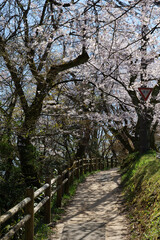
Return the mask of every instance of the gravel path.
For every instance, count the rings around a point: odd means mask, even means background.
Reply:
[[[125,215],[122,211],[123,211],[121,194],[119,186],[120,182],[120,175],[116,169],[112,169],[107,171],[103,171],[90,176],[86,179],[85,183],[81,183],[78,188],[76,194],[71,202],[67,208],[65,214],[60,221],[53,230],[53,233],[49,240],[125,240],[129,239],[129,234],[127,228],[127,223]]]

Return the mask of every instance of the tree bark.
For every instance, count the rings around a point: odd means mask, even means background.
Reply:
[[[84,134],[84,135],[80,140],[78,146],[77,151],[75,155],[76,160],[77,159],[81,159],[85,156],[86,150],[87,147],[90,139],[90,130],[89,126],[87,127],[86,128]]]
[[[40,187],[40,182],[38,176],[37,170],[38,166],[37,167],[38,162],[35,160],[37,159],[36,152],[36,148],[33,146],[29,137],[18,136],[18,144],[19,158],[20,160],[22,173],[27,187],[33,186]]]
[[[139,150],[141,154],[145,153],[149,150],[150,146],[149,135],[149,130],[147,124],[147,118],[146,120],[145,116],[141,116],[140,121],[139,137]]]
[[[151,126],[153,119],[153,112],[145,107],[143,112],[139,113],[138,116],[138,120],[137,124],[135,138],[136,136],[137,140],[136,150],[139,150],[141,154],[145,153],[151,148],[151,144],[153,140],[153,137],[151,133]]]

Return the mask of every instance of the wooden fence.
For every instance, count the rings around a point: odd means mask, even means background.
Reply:
[[[57,194],[56,201],[56,206],[61,208],[61,204],[62,198],[64,193],[67,194],[69,190],[69,186],[72,185],[74,178],[79,178],[82,174],[87,172],[87,171],[91,172],[99,169],[102,170],[104,169],[104,162],[99,159],[82,159],[74,161],[72,166],[62,171],[58,171],[58,176],[52,179],[49,177],[46,178],[46,183],[40,188],[34,192],[33,188],[28,188],[26,191],[26,198],[19,203],[4,214],[4,215],[0,216],[0,226],[3,224],[21,210],[24,208],[25,214],[21,220],[7,233],[0,240],[7,240],[11,238],[20,228],[25,227],[25,240],[34,240],[34,216],[44,205],[44,223],[49,224],[51,221],[51,200],[54,195]],[[41,193],[45,193],[43,199],[35,206],[35,200]],[[113,163],[111,162],[111,168]],[[108,161],[107,164],[108,166]]]

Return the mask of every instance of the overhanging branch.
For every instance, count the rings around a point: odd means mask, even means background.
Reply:
[[[48,83],[52,83],[53,77],[54,77],[59,73],[61,72],[69,69],[80,65],[86,63],[88,61],[89,57],[88,53],[87,53],[84,48],[81,55],[80,55],[76,58],[72,60],[59,65],[53,65],[50,69],[47,75],[47,77],[46,82]]]

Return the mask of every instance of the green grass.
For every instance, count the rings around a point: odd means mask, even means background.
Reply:
[[[156,153],[153,151],[149,151],[146,155],[141,156],[137,153],[132,154],[126,159],[121,168],[122,172],[122,183],[124,187],[124,192],[127,204],[128,211],[129,213],[129,217],[131,221],[132,231],[132,239],[136,239],[145,240],[145,239],[152,240],[160,239],[160,160],[156,158]]]
[[[50,227],[46,224],[42,224],[38,229],[38,231],[34,238],[36,240],[42,240],[47,239],[48,236],[51,232],[52,231]]]

